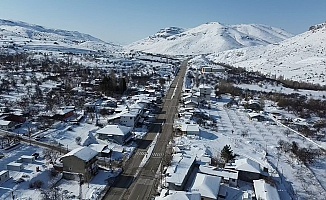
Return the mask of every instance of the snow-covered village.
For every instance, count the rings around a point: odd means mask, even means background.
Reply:
[[[282,29],[260,24],[242,24],[230,25],[217,22],[204,23],[193,28],[168,27],[138,41],[123,45],[103,41],[93,36],[79,32],[49,28],[20,21],[0,19],[0,199],[27,200],[72,200],[76,199],[93,200],[149,199],[154,200],[283,200],[326,199],[326,50],[326,23],[312,25],[300,34],[292,34]]]

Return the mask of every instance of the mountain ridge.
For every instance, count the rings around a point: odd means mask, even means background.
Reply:
[[[285,39],[294,36],[281,29],[264,25],[256,24],[225,25],[219,22],[209,22],[193,28],[187,29],[175,27],[171,27],[174,29],[178,29],[180,31],[173,34],[164,33],[164,30],[169,30],[172,28],[170,27],[163,29],[153,35],[125,46],[125,49],[130,50],[142,51],[154,53],[177,55],[207,54],[217,52],[249,46],[264,45],[279,42]],[[166,37],[156,37],[159,35],[163,35]]]
[[[0,19],[0,45],[5,46],[9,43],[15,43],[15,48],[11,48],[12,51],[20,51],[25,49],[38,51],[42,50],[55,51],[56,48],[60,51],[69,51],[73,50],[79,52],[95,51],[108,52],[112,52],[117,50],[122,46],[107,42],[100,39],[90,35],[76,31],[73,31],[58,29],[47,28],[43,26],[33,24],[25,23],[27,22]],[[22,49],[17,48],[21,47]]]
[[[259,71],[272,77],[283,77],[288,79],[317,84],[326,85],[326,25],[315,25],[319,28],[314,28],[278,43],[262,46],[249,47],[221,52],[207,56],[211,61],[220,62],[232,65],[236,67],[243,67],[250,71]]]

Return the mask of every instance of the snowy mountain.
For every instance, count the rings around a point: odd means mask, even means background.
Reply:
[[[215,22],[207,23],[188,30],[180,28],[174,27],[163,29],[154,35],[133,43],[124,47],[127,49],[132,50],[143,51],[153,53],[176,55],[184,55],[203,54],[219,52],[227,50],[250,46],[263,45],[279,42],[292,36],[292,35],[280,29],[263,25],[253,24],[229,25],[225,25]]]
[[[206,57],[216,62],[223,62],[238,67],[243,67],[251,71],[260,71],[272,77],[276,77],[283,76],[288,79],[312,83],[317,83],[322,85],[326,85],[326,23],[309,27],[309,31],[308,31],[278,43],[262,46],[250,47],[213,54]]]
[[[74,52],[76,53],[97,52],[112,52],[120,49],[120,46],[110,43],[105,42],[101,40],[90,35],[81,33],[76,31],[70,31],[55,29],[51,29],[47,28],[37,25],[29,24],[24,22],[16,21],[4,20],[0,19],[0,51],[5,51],[7,50],[13,53],[19,51],[25,50],[44,51]]]

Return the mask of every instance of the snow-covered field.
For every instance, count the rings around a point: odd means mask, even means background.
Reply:
[[[301,95],[306,96],[309,98],[318,99],[325,99],[326,95],[326,91],[320,91],[306,90],[300,89],[296,90],[289,88],[284,87],[279,85],[279,86],[267,84],[262,85],[244,84],[237,84],[236,86],[243,89],[247,89],[256,91],[269,92],[280,93],[287,94],[291,94],[296,93]]]
[[[288,154],[280,153],[277,149],[278,141],[282,140],[290,142],[294,141],[298,143],[300,147],[307,147],[311,146],[317,148],[314,144],[296,134],[291,134],[287,137],[284,133],[285,127],[262,122],[254,121],[250,120],[247,113],[242,110],[235,107],[229,109],[224,106],[228,100],[224,99],[213,104],[212,109],[204,111],[217,119],[217,123],[218,131],[207,129],[202,129],[201,138],[197,139],[186,137],[179,137],[175,139],[175,144],[182,144],[191,148],[197,155],[200,149],[209,151],[212,156],[218,156],[224,145],[229,144],[237,155],[248,157],[258,162],[263,166],[268,167],[270,172],[277,174],[277,170],[281,174],[279,180],[286,188],[288,193],[295,198],[304,199],[323,199],[326,194],[325,188],[326,186],[326,174],[323,172],[326,167],[326,159],[325,155],[318,158],[314,165],[307,167]],[[248,136],[241,136],[243,132],[248,132]],[[278,161],[278,154],[280,156]],[[293,191],[291,187],[293,185]]]

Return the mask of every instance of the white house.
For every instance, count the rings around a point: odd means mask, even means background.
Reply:
[[[120,119],[120,124],[126,126],[130,127],[134,127],[138,122],[140,118],[143,113],[144,104],[133,104],[132,106],[128,108],[129,110],[129,111],[123,114],[121,114]]]
[[[0,119],[0,129],[6,130],[9,131],[7,130],[12,130],[14,128],[15,124],[14,122]]]
[[[198,136],[200,135],[200,131],[199,126],[198,124],[189,124],[183,123],[181,127],[181,131],[186,134],[189,135],[193,135]]]
[[[9,172],[8,170],[4,170],[0,171],[0,185],[10,179]]]
[[[201,198],[200,194],[195,192],[177,191],[168,191],[164,189],[163,189],[160,196],[156,197],[155,200],[201,200]]]
[[[22,155],[19,160],[24,163],[33,163],[35,161],[35,157],[33,156],[26,155]]]
[[[223,72],[221,73],[225,72],[225,68],[221,66],[217,65],[219,66],[206,66],[202,67],[202,73],[214,73]]]
[[[166,181],[170,190],[183,190],[186,183],[193,169],[196,157],[187,155],[186,154],[178,153],[179,154],[174,154],[173,157],[171,165],[167,170],[167,174]]]
[[[134,127],[137,121],[138,117],[138,113],[134,112],[129,112],[122,114],[120,117],[120,124],[125,125],[123,126]]]
[[[205,85],[201,85],[199,86],[200,98],[202,100],[208,100],[206,101],[210,100],[212,89],[210,86]]]
[[[197,102],[198,100],[197,96],[196,96],[191,93],[187,93],[183,94],[182,100],[183,102],[192,101]]]
[[[108,125],[103,128],[96,131],[97,136],[98,134],[99,139],[105,140],[109,140],[115,142],[119,144],[123,144],[129,141],[132,137],[132,127],[130,127],[119,125]]]
[[[252,182],[253,180],[257,180],[263,177],[268,175],[267,171],[267,169],[262,170],[260,163],[257,162],[248,158],[242,158],[244,159],[239,159],[232,163],[228,163],[225,165],[225,169],[231,169],[239,171],[239,176],[238,174],[239,179],[243,181]]]
[[[197,173],[195,180],[191,188],[192,193],[193,192],[197,192],[201,194],[201,199],[204,200],[214,200],[218,199],[219,190],[221,181],[221,178],[219,177],[205,174]]]
[[[255,195],[256,195],[256,199],[267,200],[280,200],[280,198],[278,192],[276,188],[270,184],[266,183],[265,180],[261,179],[257,180],[255,180],[253,181],[254,185]]]
[[[194,108],[198,106],[198,102],[191,100],[184,102],[184,106],[187,108]]]
[[[9,170],[16,171],[20,171],[24,168],[22,163],[12,162],[8,164],[7,165],[7,169]]]

